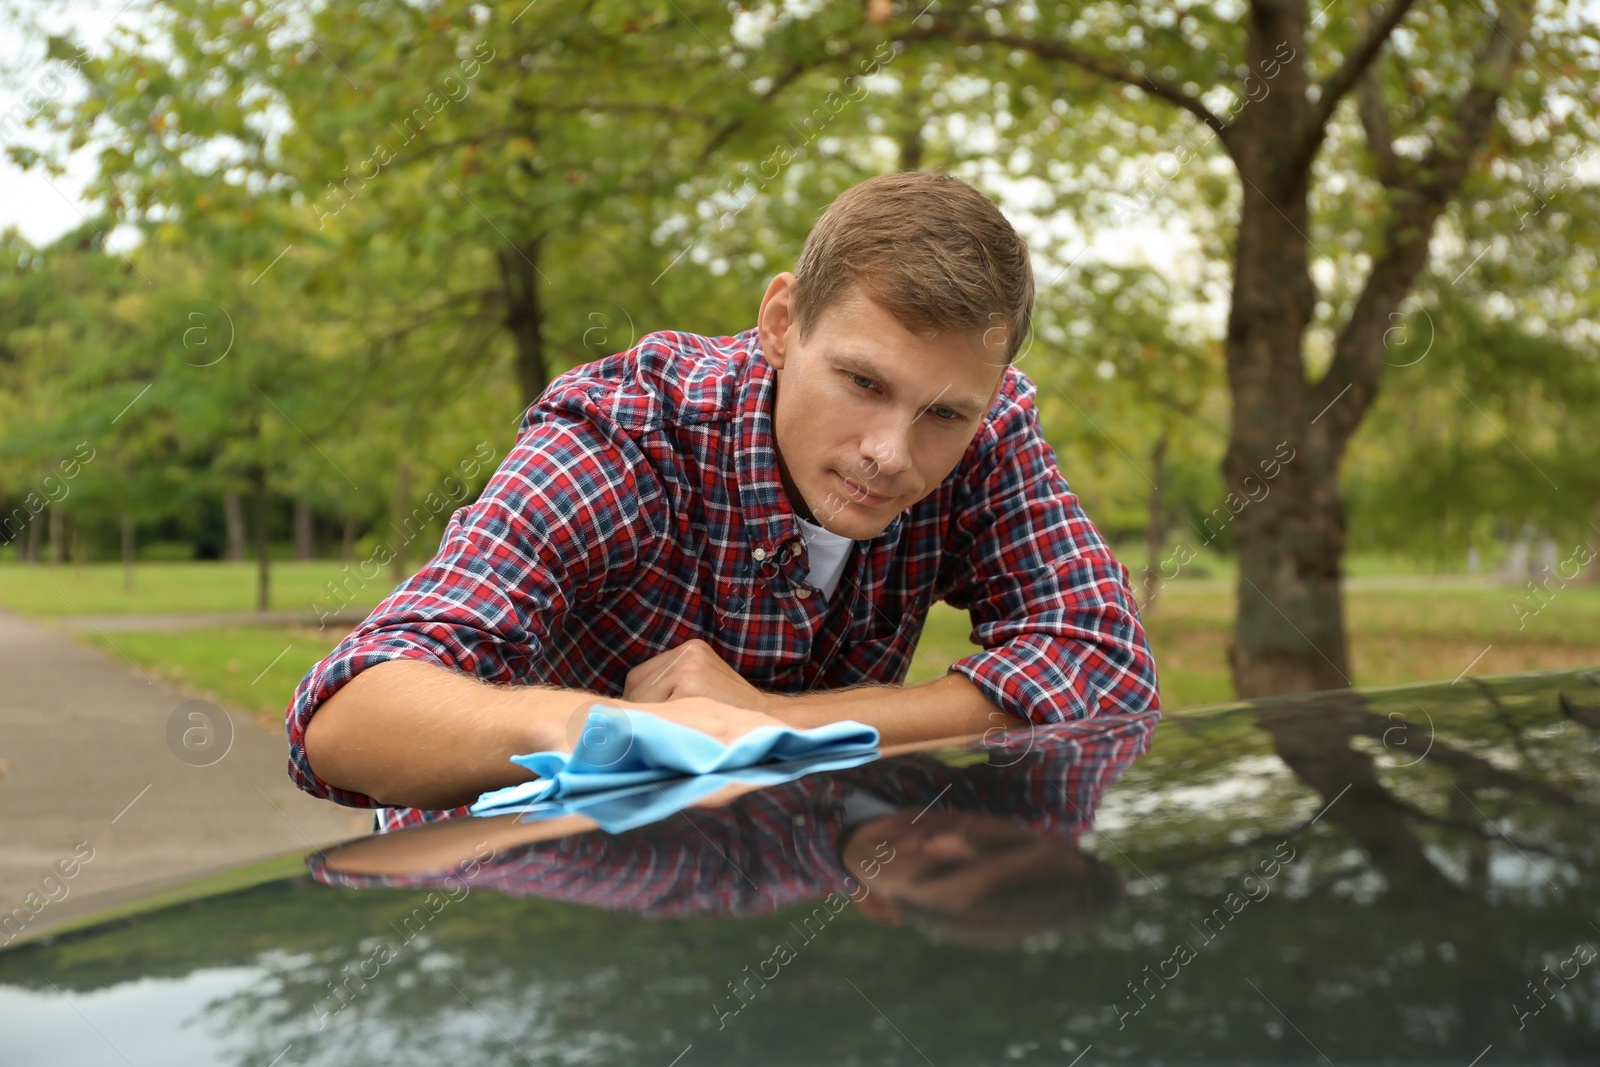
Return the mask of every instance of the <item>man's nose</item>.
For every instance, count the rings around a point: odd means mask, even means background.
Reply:
[[[878,426],[862,440],[861,472],[892,480],[910,467],[910,440],[914,419],[903,419]]]

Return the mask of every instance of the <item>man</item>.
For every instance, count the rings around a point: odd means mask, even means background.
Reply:
[[[438,553],[301,681],[288,712],[291,775],[304,790],[351,806],[407,806],[379,814],[384,829],[458,813],[482,792],[529,779],[510,755],[572,746],[569,732],[597,694],[730,740],[764,723],[808,727],[849,718],[875,725],[889,744],[1158,707],[1156,674],[1126,578],[1068,488],[1040,431],[1032,383],[1011,365],[1030,327],[1034,286],[1025,243],[979,191],[949,175],[913,172],[878,177],[844,192],[810,232],[796,269],[771,281],[753,329],[728,338],[656,332],[632,349],[559,375],[524,417],[517,442],[477,501],[453,514]],[[932,599],[969,611],[982,648],[927,685],[900,687]]]

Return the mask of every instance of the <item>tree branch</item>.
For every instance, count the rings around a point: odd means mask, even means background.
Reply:
[[[1397,310],[1427,263],[1429,241],[1437,221],[1459,189],[1495,120],[1498,103],[1512,77],[1528,27],[1529,15],[1514,2],[1503,3],[1476,58],[1471,83],[1456,104],[1449,120],[1412,176],[1405,175],[1391,197],[1392,210],[1384,232],[1384,245],[1340,335],[1327,373],[1313,390],[1313,406],[1331,405],[1329,434],[1341,451],[1376,397],[1387,350],[1385,339],[1398,317]]]
[[[1153,96],[1173,104],[1194,115],[1220,136],[1226,133],[1228,125],[1198,99],[1184,92],[1178,86],[1125,66],[1111,59],[1080,50],[1063,42],[1036,39],[1016,34],[991,32],[937,22],[929,27],[911,30],[896,38],[902,41],[941,39],[958,44],[995,45],[1031,53],[1041,58],[1067,63],[1106,79],[1137,87]]]
[[[731,118],[712,134],[703,147],[696,161],[696,166],[704,166],[709,159],[745,123],[748,112]],[[813,69],[813,65],[805,62],[795,62],[773,80],[767,91],[762,94],[757,102],[763,106],[769,104],[785,89],[808,70]],[[835,57],[827,57],[830,62]]]
[[[698,126],[709,126],[714,120],[714,116],[695,112],[684,108],[639,102],[591,100],[583,103],[565,104],[541,104],[542,112],[550,114],[570,114],[583,115],[644,113],[679,119]],[[473,134],[449,140],[426,142],[412,152],[410,158],[414,160],[447,153],[463,147],[481,147],[492,140],[526,135],[528,131],[524,125],[507,125],[487,128]]]
[[[1318,100],[1306,113],[1297,138],[1299,143],[1293,156],[1293,165],[1298,168],[1308,168],[1322,145],[1330,119],[1342,99],[1362,80],[1401,20],[1416,0],[1392,0],[1385,12],[1369,29],[1364,39],[1348,53],[1343,63],[1321,85]]]
[[[1498,103],[1510,81],[1527,33],[1529,16],[1512,3],[1503,3],[1491,28],[1489,37],[1477,58],[1472,82],[1452,113],[1452,121],[1440,131],[1421,166],[1423,193],[1436,199],[1452,197],[1472,165],[1472,156],[1483,142],[1495,120]]]
[[[1308,115],[1308,136],[1320,142],[1323,131],[1340,101],[1355,87],[1372,64],[1400,22],[1414,4],[1416,0],[1393,0],[1383,14],[1369,29],[1366,36],[1345,58],[1344,62],[1322,83],[1318,100]]]
[[[1374,157],[1379,181],[1388,189],[1393,190],[1401,187],[1405,181],[1400,157],[1394,149],[1388,111],[1383,99],[1377,69],[1373,68],[1366,72],[1358,87],[1358,111],[1368,148]]]

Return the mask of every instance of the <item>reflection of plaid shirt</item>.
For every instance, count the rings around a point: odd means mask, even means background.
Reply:
[[[1159,712],[1003,732],[959,750],[912,753],[846,770],[813,775],[743,795],[725,807],[686,810],[663,821],[613,836],[596,830],[504,850],[482,866],[466,884],[519,897],[532,895],[663,918],[709,915],[749,916],[774,912],[797,902],[852,890],[838,859],[846,793],[860,789],[901,808],[983,811],[1074,841],[1092,826],[1091,816],[1104,790],[1148,747]],[[428,888],[461,884],[449,871],[403,876],[344,875],[327,869],[320,853],[307,860],[316,880],[341,886]],[[967,763],[962,754],[984,762]]]
[[[366,795],[332,787],[316,777],[304,754],[304,731],[316,707],[363,669],[396,657],[424,660],[492,682],[571,687],[617,697],[630,667],[691,638],[704,638],[738,674],[763,690],[788,693],[903,681],[931,600],[969,610],[981,650],[954,663],[998,706],[1038,724],[1157,707],[1156,674],[1126,577],[1066,484],[1039,426],[1032,382],[1013,366],[960,464],[940,486],[854,552],[831,601],[809,594],[807,552],[779,476],[771,416],[775,377],[753,329],[729,338],[667,332],[648,335],[634,348],[559,375],[525,415],[516,444],[476,502],[453,513],[436,557],[403,584],[301,681],[287,712],[291,777],[305,791],[352,806],[379,806]],[[379,823],[391,829],[433,817],[410,809],[389,809]]]

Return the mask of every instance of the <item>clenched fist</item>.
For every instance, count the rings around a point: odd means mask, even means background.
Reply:
[[[635,702],[614,705],[626,711],[640,711],[702,732],[725,744],[731,743],[759,726],[782,726],[786,724],[766,714],[726,704],[710,698],[694,697],[679,697],[663,703]]]
[[[706,698],[722,704],[773,714],[778,710],[780,701],[754,687],[725,662],[706,641],[696,637],[638,664],[629,671],[625,679],[623,700],[642,702],[662,702],[690,697]]]

